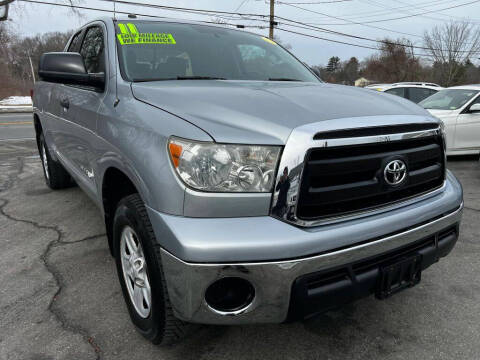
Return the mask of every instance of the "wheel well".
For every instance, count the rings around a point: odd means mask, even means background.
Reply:
[[[108,168],[103,177],[102,190],[102,199],[105,217],[106,232],[111,253],[113,256],[113,220],[118,202],[123,198],[127,196],[138,192],[131,180],[121,171],[114,167]]]
[[[39,142],[40,134],[43,132],[39,117],[38,116],[37,114],[34,114],[33,119],[35,132],[36,134],[37,145],[39,148]]]

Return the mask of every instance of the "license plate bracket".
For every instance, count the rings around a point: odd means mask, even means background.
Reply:
[[[412,287],[419,283],[421,279],[421,254],[417,254],[412,256],[402,258],[390,264],[384,266],[380,268],[380,274],[375,296],[379,299],[385,299],[407,288]]]

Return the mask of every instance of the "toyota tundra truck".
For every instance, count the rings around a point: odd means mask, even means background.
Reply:
[[[451,251],[458,238],[463,205],[462,185],[446,167],[444,125],[424,109],[403,98],[358,88],[323,83],[310,69],[275,41],[249,32],[204,23],[173,20],[142,20],[131,17],[124,20],[105,18],[87,23],[70,38],[63,52],[47,53],[41,57],[34,95],[34,125],[46,183],[52,189],[61,189],[77,183],[99,207],[105,222],[108,244],[116,263],[119,280],[132,322],[146,338],[157,344],[169,344],[183,337],[192,324],[222,324],[279,323],[304,319],[371,294],[382,300],[419,283],[424,270]]]

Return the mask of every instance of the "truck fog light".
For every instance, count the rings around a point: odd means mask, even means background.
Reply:
[[[207,288],[205,295],[205,300],[209,307],[216,311],[227,313],[239,311],[245,308],[251,304],[255,296],[255,290],[252,284],[248,281],[244,279],[236,277],[226,277],[216,281]]]

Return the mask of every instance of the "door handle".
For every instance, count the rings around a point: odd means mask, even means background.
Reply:
[[[68,109],[70,104],[69,103],[69,99],[65,97],[60,100],[60,103],[63,108]]]

